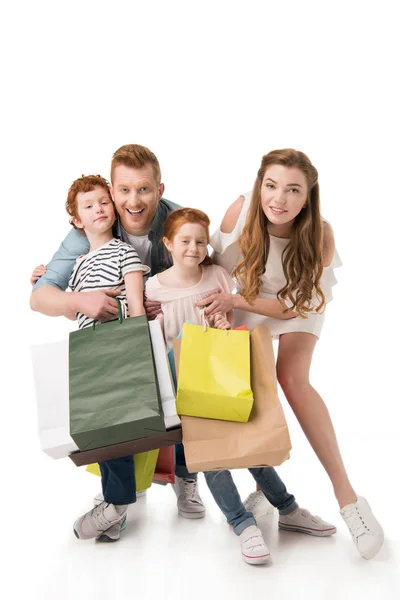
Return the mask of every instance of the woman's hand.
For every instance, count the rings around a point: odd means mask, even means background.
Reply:
[[[225,314],[230,312],[234,307],[234,295],[224,292],[220,288],[217,291],[207,296],[201,300],[196,304],[197,307],[202,308],[206,307],[205,310],[205,314],[208,316],[214,316],[218,313],[222,313]]]
[[[30,283],[33,285],[37,282],[40,277],[46,273],[46,267],[42,264],[38,266],[37,266],[32,273],[30,280]]]

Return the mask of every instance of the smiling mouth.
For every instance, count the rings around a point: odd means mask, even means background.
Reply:
[[[135,216],[141,214],[144,210],[144,208],[137,210],[126,209],[127,211],[130,215]]]
[[[104,216],[102,216],[96,219],[95,218],[95,222],[104,220],[107,218]]]
[[[282,214],[286,212],[288,211],[286,209],[282,209],[272,206],[270,206],[271,211],[276,213],[277,214]]]

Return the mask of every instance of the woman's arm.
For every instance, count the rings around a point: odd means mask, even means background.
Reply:
[[[284,320],[294,318],[298,315],[292,311],[284,313],[287,308],[286,304],[282,301],[277,299],[266,299],[256,298],[252,305],[248,304],[246,300],[239,294],[230,294],[221,290],[204,298],[197,303],[199,308],[206,307],[204,312],[208,315],[214,315],[217,313],[228,313],[234,309],[238,309],[253,313],[255,313],[270,317],[283,319]]]
[[[228,209],[225,214],[221,223],[220,229],[222,233],[231,233],[234,229],[236,225],[245,200],[244,196],[240,196]]]
[[[126,290],[126,295],[130,317],[140,316],[141,315],[146,315],[143,303],[143,273],[141,270],[127,273],[124,277],[124,279]]]
[[[323,221],[323,250],[322,248],[323,266],[325,267],[330,265],[332,261],[334,255],[335,249],[335,243],[333,230],[329,223]]]

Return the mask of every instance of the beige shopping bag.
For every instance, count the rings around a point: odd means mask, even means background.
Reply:
[[[183,442],[188,472],[194,472],[253,467],[258,466],[278,466],[288,459],[291,445],[287,424],[277,391],[275,362],[270,332],[266,326],[259,326],[252,331],[250,340],[251,350],[251,385],[254,397],[253,408],[248,423],[233,422],[182,416]],[[174,340],[174,349],[177,372],[179,368],[180,340]]]

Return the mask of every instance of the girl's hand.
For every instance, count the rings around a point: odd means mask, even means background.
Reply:
[[[40,277],[46,273],[46,268],[42,263],[41,265],[37,266],[32,273],[30,280],[31,285],[33,285],[37,282]]]
[[[196,305],[201,308],[206,307],[205,312],[207,316],[212,316],[221,313],[225,314],[230,312],[234,307],[234,295],[224,292],[219,288],[218,291],[210,295],[199,301]]]
[[[231,325],[227,318],[222,314],[221,313],[217,313],[217,314],[213,316],[208,320],[213,323],[213,327],[219,329],[228,330],[226,329],[231,329]]]

